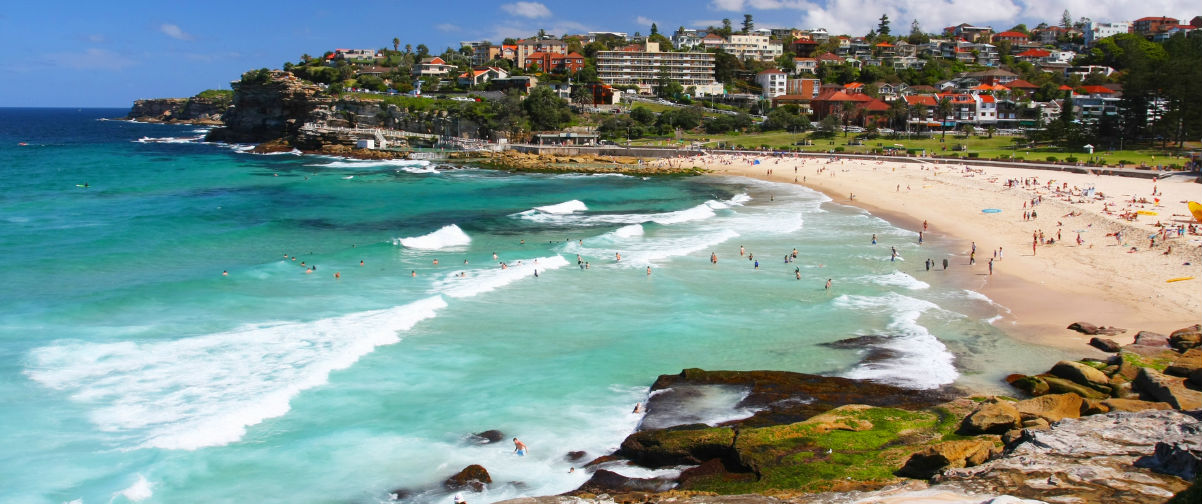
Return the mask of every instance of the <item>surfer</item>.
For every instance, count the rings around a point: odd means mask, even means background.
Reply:
[[[514,437],[513,440],[515,447],[514,453],[520,456],[524,456],[528,451],[528,447],[522,442],[517,439],[519,438]]]

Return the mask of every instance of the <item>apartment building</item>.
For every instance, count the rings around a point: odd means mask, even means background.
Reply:
[[[1128,22],[1098,23],[1100,22],[1088,22],[1083,32],[1084,42],[1086,46],[1091,46],[1099,40],[1115,35],[1129,33],[1132,29],[1132,23]]]
[[[515,55],[515,62],[522,64],[533,54],[538,52],[556,54],[567,54],[567,44],[561,40],[555,39],[527,39],[518,42]]]
[[[663,75],[687,88],[694,87],[698,95],[722,94],[724,88],[714,80],[714,54],[703,52],[661,52],[657,42],[647,42],[640,50],[635,49],[616,51],[601,51],[596,54],[598,76],[603,83],[610,85],[636,85],[641,93],[650,93]]]
[[[732,34],[729,39],[718,47],[740,59],[753,59],[761,61],[768,61],[783,55],[783,45],[779,43],[773,43],[768,36],[757,34]]]
[[[756,77],[756,82],[760,84],[762,89],[762,97],[770,99],[786,94],[787,74],[780,70],[775,68],[771,68],[758,73]]]

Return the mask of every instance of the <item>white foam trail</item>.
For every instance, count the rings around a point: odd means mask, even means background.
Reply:
[[[569,243],[563,250],[568,253],[577,253],[583,256],[610,260],[615,258],[615,252],[621,253],[623,260],[615,265],[619,266],[643,268],[649,266],[656,266],[667,259],[710,250],[715,246],[739,236],[737,232],[727,229],[701,234],[673,237],[659,237],[651,239],[636,235],[628,237],[619,237],[616,232],[607,233],[589,241],[590,243],[599,242],[604,247],[580,247],[574,242]],[[594,266],[600,266],[596,260]]]
[[[751,198],[745,194],[739,194],[726,201],[710,200],[690,208],[669,212],[649,214],[615,214],[593,215],[573,213],[568,214],[554,213],[532,210],[517,213],[511,216],[544,224],[575,226],[580,225],[637,224],[652,222],[664,225],[668,225],[711,218],[716,215],[715,211],[741,205]]]
[[[400,159],[378,160],[368,160],[340,159],[332,162],[313,166],[332,168],[377,168],[384,167],[391,168],[411,173],[420,173],[437,174],[440,172],[433,167],[429,161],[423,160],[406,160]]]
[[[130,501],[137,502],[149,498],[153,495],[152,486],[142,474],[137,474],[137,480],[131,486],[116,493],[114,497],[119,495],[124,497]]]
[[[532,279],[536,270],[541,275],[546,271],[558,269],[568,265],[568,260],[559,255],[520,260],[520,264],[515,260],[512,265],[507,262],[507,268],[503,269],[499,267],[486,269],[463,270],[464,276],[460,278],[456,272],[447,277],[434,283],[434,289],[449,297],[458,298],[470,297],[497,289],[522,279]]]
[[[455,224],[450,224],[428,234],[419,236],[393,239],[394,244],[413,249],[436,250],[467,246],[472,239]]]
[[[33,349],[26,375],[45,387],[69,393],[71,399],[92,407],[88,418],[103,431],[121,433],[139,441],[138,447],[189,450],[232,443],[244,437],[246,428],[288,412],[290,400],[302,391],[325,384],[331,371],[347,368],[379,346],[399,342],[398,332],[408,330],[421,321],[432,317],[447,304],[439,295],[393,308],[363,312],[314,321],[247,327],[231,331],[169,341],[104,343],[69,342]]]
[[[203,140],[204,136],[185,137],[147,137],[145,136],[140,138],[135,142],[142,143],[169,143],[173,144],[190,143],[195,143]]]
[[[870,275],[865,277],[861,277],[862,280],[878,285],[885,286],[900,287],[911,290],[929,289],[930,285],[908,274],[899,271],[895,271],[891,273],[882,275]]]
[[[572,200],[553,205],[534,207],[533,210],[545,213],[554,214],[570,214],[576,212],[582,212],[588,210],[587,206],[582,202],[578,200]]]
[[[890,321],[885,327],[890,340],[874,346],[894,352],[898,357],[886,360],[862,363],[842,375],[849,378],[871,380],[919,389],[929,389],[953,382],[958,376],[953,363],[954,357],[943,344],[923,326],[917,323],[918,318],[928,310],[940,308],[933,303],[894,293],[890,293],[877,297],[850,295],[842,295],[832,301],[835,307],[848,310],[883,312],[890,314]]]

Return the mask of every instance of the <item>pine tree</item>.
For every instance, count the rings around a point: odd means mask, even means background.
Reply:
[[[754,25],[751,14],[744,14],[744,20],[742,26],[742,33],[747,34],[751,33],[754,29]]]
[[[890,30],[889,26],[890,22],[887,14],[883,14],[880,18],[877,33],[882,36],[890,36]]]
[[[658,28],[656,23],[652,23],[651,28],[650,34],[651,36],[658,35]]]

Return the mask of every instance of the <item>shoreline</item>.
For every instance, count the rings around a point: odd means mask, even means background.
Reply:
[[[793,183],[824,193],[836,203],[859,207],[902,228],[920,232],[924,220],[929,221],[929,239],[945,239],[963,253],[952,257],[955,269],[971,268],[973,276],[964,281],[1010,311],[994,326],[1019,341],[1080,352],[1098,352],[1088,347],[1089,336],[1065,329],[1071,322],[1082,321],[1126,329],[1128,338],[1143,330],[1166,333],[1198,322],[1202,307],[1202,292],[1197,287],[1198,279],[1165,284],[1164,279],[1202,274],[1202,247],[1188,243],[1198,237],[1173,238],[1173,251],[1166,256],[1164,247],[1146,251],[1147,241],[1124,240],[1122,248],[1102,235],[1121,229],[1128,234],[1155,229],[1142,222],[1122,223],[1085,204],[1062,202],[1040,188],[1003,189],[1001,182],[1008,179],[1038,178],[1040,185],[1051,179],[1078,187],[1091,183],[1113,203],[1147,185],[1149,198],[1154,183],[1165,207],[1158,208],[1166,224],[1177,224],[1168,208],[1198,192],[1202,187],[1184,179],[1152,181],[1109,175],[1075,174],[1034,169],[974,166],[954,167],[841,159],[836,164],[826,159],[759,156],[711,156],[674,160],[708,169],[711,174],[741,176],[774,182]],[[1056,245],[1039,246],[1033,256],[1030,231],[1041,228],[1053,236],[1057,229],[1070,232]],[[1024,200],[1041,197],[1042,220],[1021,221]],[[1006,252],[989,276],[987,261],[999,246]],[[967,266],[968,251],[976,240],[979,258],[975,266]],[[1080,247],[1073,243],[1075,229],[1089,238]],[[1001,214],[991,215],[978,212],[983,206],[1004,209]],[[1124,253],[1128,246],[1135,246],[1139,252]],[[793,182],[794,166],[800,180]]]

